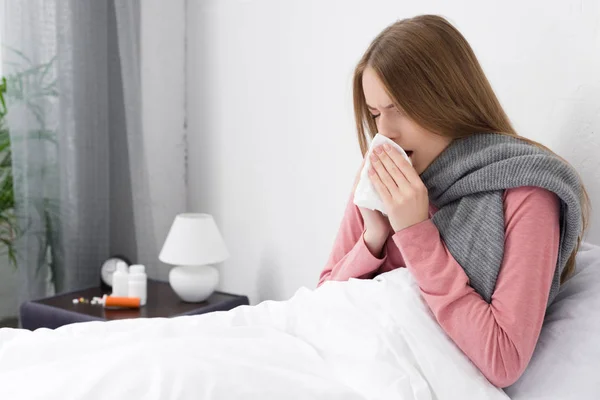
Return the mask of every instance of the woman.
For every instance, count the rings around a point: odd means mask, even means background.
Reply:
[[[320,277],[319,285],[329,280],[372,277],[399,267],[407,267],[413,275],[425,300],[443,329],[492,383],[499,387],[509,386],[520,377],[530,360],[540,333],[546,309],[554,298],[560,285],[574,270],[575,256],[587,224],[589,201],[579,176],[567,162],[540,144],[517,135],[496,97],[472,50],[462,35],[442,17],[426,15],[396,22],[377,36],[356,67],[354,78],[354,104],[359,143],[364,157],[367,149],[367,135],[372,137],[378,132],[393,140],[409,153],[412,166],[392,148],[384,146],[374,150],[369,176],[385,206],[387,215],[355,206],[350,198],[329,260]]]

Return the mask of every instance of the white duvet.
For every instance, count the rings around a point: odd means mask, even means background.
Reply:
[[[342,399],[346,400],[361,399],[508,399],[504,392],[492,386],[443,332],[420,297],[415,283],[406,269],[397,269],[370,280],[353,279],[347,282],[327,282],[317,290],[301,289],[288,301],[266,301],[256,306],[243,306],[227,312],[169,319],[126,320],[75,324],[54,330],[40,329],[34,332],[0,328],[0,399]]]

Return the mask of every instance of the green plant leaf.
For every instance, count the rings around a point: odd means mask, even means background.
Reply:
[[[46,127],[46,104],[52,105],[51,101],[59,95],[57,84],[53,68],[56,61],[56,55],[46,62],[35,65],[24,53],[15,49],[8,49],[17,56],[16,62],[11,61],[7,63],[20,71],[3,78],[0,85],[1,106],[0,111],[0,252],[5,252],[14,266],[18,268],[19,256],[14,242],[25,235],[36,241],[39,247],[36,272],[46,266],[50,268],[55,286],[58,273],[55,257],[48,256],[59,250],[51,247],[56,238],[55,223],[60,220],[60,203],[57,199],[37,198],[32,199],[22,198],[18,204],[29,204],[26,215],[22,213],[17,217],[15,210],[15,197],[12,164],[12,146],[23,141],[43,141],[42,146],[52,145],[57,147],[56,132]],[[38,128],[11,134],[4,124],[6,114],[15,106],[24,107],[36,121]],[[43,180],[49,174],[55,173],[56,163],[43,166],[39,172]]]

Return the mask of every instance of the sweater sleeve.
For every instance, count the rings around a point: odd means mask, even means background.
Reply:
[[[448,251],[436,227],[430,219],[397,232],[393,238],[403,256],[407,266],[415,278],[426,302],[442,327],[457,345],[495,386],[506,387],[514,383],[523,373],[531,358],[541,330],[558,255],[559,237],[559,201],[556,195],[542,188],[521,187],[507,190],[504,203],[505,221],[505,241],[504,256],[494,292],[489,304],[471,287],[464,271]]]
[[[372,278],[380,266],[388,259],[384,249],[384,254],[382,258],[375,257],[366,246],[363,236],[364,232],[364,224],[358,207],[354,205],[352,197],[349,200],[331,252],[328,260],[321,274],[317,287],[328,280],[343,281],[352,278],[359,278],[363,279]]]

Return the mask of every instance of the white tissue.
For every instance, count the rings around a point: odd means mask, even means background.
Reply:
[[[383,202],[372,184],[368,174],[368,171],[371,165],[370,156],[374,148],[387,143],[397,149],[412,166],[412,162],[404,150],[396,143],[387,137],[377,133],[372,140],[366,155],[366,160],[360,175],[359,182],[354,193],[354,204],[360,207],[380,211],[384,214],[386,214]]]

